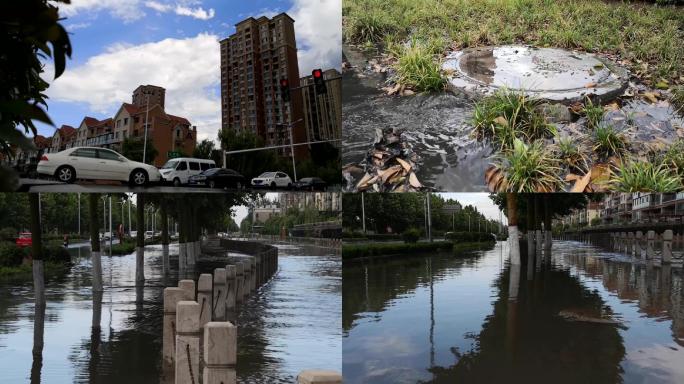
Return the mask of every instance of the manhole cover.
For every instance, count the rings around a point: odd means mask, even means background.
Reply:
[[[449,76],[449,86],[456,90],[485,94],[489,94],[503,87],[515,90],[522,90],[542,99],[570,102],[582,98],[586,95],[594,95],[600,101],[606,101],[620,95],[628,84],[628,72],[615,64],[591,54],[554,48],[535,48],[524,46],[501,46],[466,49],[449,55],[442,67]]]

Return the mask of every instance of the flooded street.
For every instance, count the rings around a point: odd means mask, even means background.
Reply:
[[[343,145],[342,164],[362,161],[367,151],[373,146],[376,128],[396,128],[404,131],[404,137],[420,158],[417,175],[422,183],[439,190],[464,191],[483,191],[487,188],[484,183],[484,172],[489,162],[488,158],[490,150],[470,137],[471,128],[468,122],[472,113],[472,101],[464,97],[446,93],[432,94],[419,94],[408,97],[387,96],[380,90],[384,81],[383,75],[357,68],[343,74],[342,108],[343,112]],[[345,56],[354,65],[366,62],[360,53],[345,48]]]
[[[628,263],[624,257],[575,242],[554,241],[551,262],[540,264],[529,270],[525,264],[511,272],[506,260],[508,249],[504,243],[497,243],[494,249],[453,256],[448,253],[407,258],[348,263],[344,265],[343,320],[343,372],[346,383],[443,383],[462,382],[579,383],[665,383],[684,382],[684,274],[681,268]],[[510,275],[519,277],[518,284],[511,280]]]
[[[163,262],[161,246],[147,246],[145,253],[145,288],[135,289],[135,254],[102,258],[104,289],[103,295],[93,295],[91,288],[91,265],[88,245],[71,246],[73,265],[65,275],[46,278],[47,307],[44,318],[44,346],[42,350],[42,361],[33,357],[35,312],[32,281],[0,281],[0,369],[3,382],[62,383],[159,383],[161,366],[162,294],[164,286],[177,285],[178,244],[170,245],[171,272],[165,277],[162,270]],[[238,383],[289,382],[300,370],[319,366],[339,370],[341,358],[340,294],[341,290],[340,257],[331,250],[317,247],[278,245],[280,249],[280,269],[274,280],[246,303],[238,319]],[[101,329],[93,331],[92,325],[100,323]]]

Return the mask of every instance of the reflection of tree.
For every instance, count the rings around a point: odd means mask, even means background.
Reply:
[[[525,283],[526,279],[522,277],[516,305],[510,306],[507,289],[509,280],[508,269],[495,283],[499,291],[493,314],[487,317],[477,338],[477,349],[464,353],[452,350],[457,360],[451,367],[436,367],[431,370],[436,377],[429,383],[476,382],[575,383],[594,382],[621,382],[621,371],[620,362],[625,354],[622,338],[614,326],[582,322],[567,321],[558,316],[559,311],[570,309],[574,311],[591,314],[600,314],[604,305],[599,295],[584,288],[577,278],[570,276],[569,272],[544,267],[533,281]],[[511,308],[517,309],[514,314],[510,312]],[[504,344],[504,340],[512,340]]]
[[[494,69],[496,69],[496,61],[493,55],[493,49],[485,49],[487,48],[471,52],[466,59],[461,61],[461,69],[469,76],[475,79],[483,82],[490,85],[493,81],[494,75]]]
[[[343,282],[343,298],[342,302],[343,312],[342,325],[345,332],[350,330],[359,313],[369,312],[382,313],[389,302],[399,296],[413,292],[416,288],[430,285],[431,276],[438,280],[447,274],[441,273],[448,269],[458,269],[470,267],[477,263],[479,257],[468,257],[472,256],[481,256],[483,252],[465,252],[467,253],[443,257],[434,257],[431,262],[430,268],[426,268],[426,255],[417,255],[416,257],[386,258],[364,262],[354,262],[344,261],[342,270]]]

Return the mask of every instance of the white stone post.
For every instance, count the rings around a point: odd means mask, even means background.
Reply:
[[[649,259],[654,259],[655,257],[655,231],[651,230],[650,229],[647,233],[646,250],[646,258]]]
[[[102,271],[101,256],[101,252],[91,252],[92,268],[92,290],[96,292],[103,292]]]
[[[203,384],[236,384],[236,374],[235,370],[237,351],[237,328],[229,322],[213,322],[207,323],[204,329],[204,361]]]
[[[226,309],[228,313],[235,312],[236,300],[236,265],[226,265]]]
[[[226,268],[217,268],[214,270],[213,305],[213,320],[225,320],[226,316]]]
[[[169,377],[175,368],[175,341],[177,325],[176,324],[176,309],[177,303],[183,300],[185,293],[181,288],[175,287],[169,287],[164,289],[163,298],[164,301],[163,306],[163,337],[162,341],[163,347],[163,370]]]
[[[324,370],[305,370],[300,372],[297,378],[297,384],[342,384],[342,375],[336,371]]]
[[[213,278],[211,274],[201,274],[198,280],[197,297],[197,301],[200,305],[200,328],[203,328],[206,324],[212,320],[212,293],[213,287],[212,282]]]
[[[673,255],[672,250],[673,231],[668,229],[664,231],[663,235],[662,256],[662,263],[670,263]]]
[[[200,333],[199,318],[200,305],[194,301],[181,301],[177,303],[176,321],[178,326],[176,336],[175,382],[177,384],[198,384],[200,375],[199,368],[200,341],[199,340]]]
[[[194,280],[186,279],[178,281],[178,287],[182,289],[185,293],[184,300],[189,301],[195,301],[196,298],[195,293],[195,284]]]
[[[242,262],[237,262],[235,266],[236,268],[236,304],[243,304],[243,295],[244,289],[243,285],[244,281],[244,266]]]

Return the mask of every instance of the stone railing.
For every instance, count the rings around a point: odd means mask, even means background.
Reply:
[[[572,240],[579,241],[603,247],[613,251],[625,254],[635,259],[667,263],[680,264],[684,262],[684,235],[680,234],[675,234],[672,230],[668,229],[659,234],[655,230],[627,232],[591,233],[582,233],[562,234],[556,237],[562,240]]]

